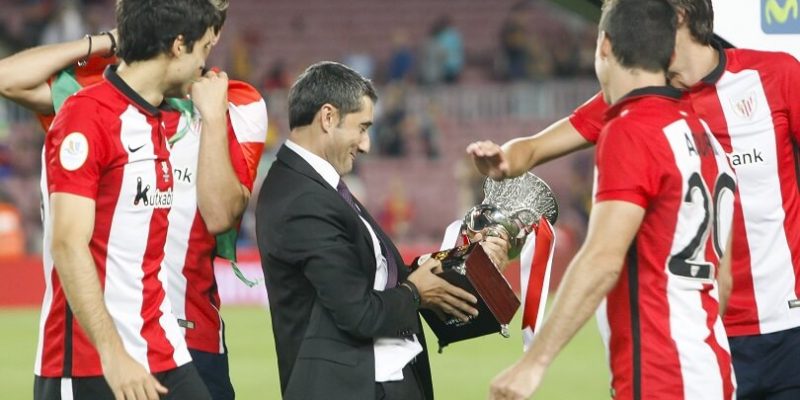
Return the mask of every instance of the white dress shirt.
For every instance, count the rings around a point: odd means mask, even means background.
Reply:
[[[422,348],[415,335],[410,338],[374,338],[375,372],[375,382],[397,381],[403,379],[402,369],[421,352]],[[337,190],[340,178],[334,167],[327,161],[297,144],[287,139],[285,143],[286,147],[295,152],[309,164],[333,189]],[[373,289],[379,291],[385,290],[388,278],[388,269],[386,259],[381,252],[380,243],[372,227],[360,214],[360,219],[367,229],[371,238],[375,255],[376,274]]]

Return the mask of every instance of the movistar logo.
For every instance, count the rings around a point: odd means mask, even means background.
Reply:
[[[761,23],[762,31],[768,34],[796,34],[800,33],[800,6],[797,0],[761,0]]]

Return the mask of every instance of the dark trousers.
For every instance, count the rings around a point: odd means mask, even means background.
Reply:
[[[115,400],[114,394],[103,376],[95,377],[89,377],[71,378],[71,390],[66,392],[62,398],[62,390],[70,386],[65,384],[65,380],[70,378],[47,378],[36,376],[34,384],[34,400]],[[160,398],[164,400],[180,400],[187,399],[210,400],[211,398],[196,369],[192,362],[172,370],[154,374],[156,379],[170,391]]]
[[[227,352],[222,354],[204,352],[197,350],[189,349],[194,364],[202,380],[205,384],[209,391],[213,400],[234,400],[235,396],[235,392],[230,379],[228,357]]]
[[[376,400],[425,400],[423,392],[410,362],[403,369],[403,373],[404,379],[400,381],[384,382],[376,382]]]
[[[737,383],[737,399],[742,400],[793,400],[800,399],[800,327],[768,334],[734,337],[729,338],[730,346]]]

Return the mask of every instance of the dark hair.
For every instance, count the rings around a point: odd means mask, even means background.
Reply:
[[[352,69],[340,63],[326,61],[313,64],[304,71],[292,86],[289,93],[289,123],[290,129],[311,124],[316,114],[324,104],[330,104],[337,108],[342,119],[346,115],[360,110],[362,97],[367,95],[373,102],[377,102],[377,95],[371,81]]]
[[[714,36],[713,28],[714,16],[713,8],[711,0],[668,0],[671,5],[677,10],[677,12],[683,14],[683,24],[687,25],[691,35],[694,40],[703,45],[710,45]]]
[[[219,34],[226,20],[227,12],[229,5],[229,0],[209,0],[212,4],[217,9],[219,14],[217,23],[212,27],[215,34]]]
[[[605,2],[599,26],[600,30],[604,31],[611,43],[612,52],[622,66],[629,68],[638,68],[653,72],[667,71],[674,49],[677,24],[677,18],[674,8],[664,0],[611,0]]]
[[[119,47],[118,56],[127,63],[151,59],[163,53],[168,53],[177,37],[181,35],[189,52],[193,51],[195,42],[204,36],[209,28],[219,25],[223,13],[208,0],[118,0],[116,14],[117,24],[119,35]]]

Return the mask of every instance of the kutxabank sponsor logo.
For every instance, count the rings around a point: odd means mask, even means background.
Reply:
[[[761,23],[762,31],[767,34],[800,34],[800,0],[761,0]]]
[[[170,208],[173,200],[173,193],[171,188],[166,191],[162,191],[156,190],[150,192],[151,186],[148,184],[144,186],[141,178],[137,178],[137,186],[136,195],[133,202],[134,206],[141,206],[155,208]]]

